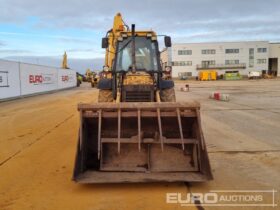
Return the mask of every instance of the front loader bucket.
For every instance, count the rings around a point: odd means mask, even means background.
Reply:
[[[203,134],[201,129],[200,112],[200,104],[196,102],[177,103],[179,102],[143,102],[139,103],[123,102],[121,103],[111,103],[79,104],[78,109],[80,113],[80,126],[73,179],[77,182],[82,183],[113,183],[136,182],[174,182],[178,181],[189,182],[199,182],[213,179]]]

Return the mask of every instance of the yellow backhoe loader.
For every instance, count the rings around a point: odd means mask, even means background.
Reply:
[[[98,84],[99,92],[98,103],[90,104],[78,104],[78,110],[80,114],[80,124],[73,180],[79,183],[113,183],[136,182],[174,182],[178,181],[191,182],[199,182],[213,179],[201,126],[200,113],[200,104],[194,101],[180,102],[175,102],[174,82],[163,75],[171,73],[170,66],[163,69],[160,65],[160,57],[156,32],[150,31],[136,31],[134,23],[130,28],[123,22],[121,14],[116,14],[113,27],[102,40],[102,47],[106,49],[105,65]],[[166,47],[171,47],[171,38],[165,35],[164,40]]]

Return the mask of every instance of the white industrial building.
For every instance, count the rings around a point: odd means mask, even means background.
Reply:
[[[172,77],[178,77],[180,73],[183,73],[189,77],[197,77],[200,70],[216,70],[219,75],[223,74],[228,71],[238,71],[242,76],[247,76],[250,71],[269,71],[276,75],[279,70],[280,44],[275,43],[273,44],[266,41],[246,41],[242,42],[228,42],[206,43],[174,43],[171,48],[164,49],[161,53],[161,59],[164,66],[172,66]]]
[[[268,65],[269,63],[268,70],[272,72],[279,77],[280,75],[280,43],[270,43],[269,46],[269,60]]]

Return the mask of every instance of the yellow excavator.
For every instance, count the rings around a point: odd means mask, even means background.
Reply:
[[[114,183],[137,182],[200,182],[213,179],[201,125],[200,114],[200,104],[194,101],[180,102],[175,102],[174,82],[164,74],[170,75],[171,68],[166,66],[163,70],[160,64],[160,55],[156,33],[152,31],[137,31],[133,23],[130,29],[122,20],[122,16],[118,13],[115,17],[113,27],[102,40],[102,46],[106,51],[105,64],[98,84],[99,94],[97,103],[89,104],[78,103],[78,109],[80,116],[80,125],[75,163],[73,175],[73,180],[79,183]],[[171,47],[171,37],[164,36],[165,47]]]

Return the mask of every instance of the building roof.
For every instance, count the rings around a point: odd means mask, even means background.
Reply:
[[[193,42],[187,43],[174,43],[174,45],[179,45],[194,44],[222,44],[226,43],[224,44],[229,43],[229,44],[232,43],[251,43],[262,42],[269,43],[269,41],[262,40],[262,41],[260,40],[258,41],[225,41],[217,42],[219,41],[215,42],[195,42],[191,43]]]

